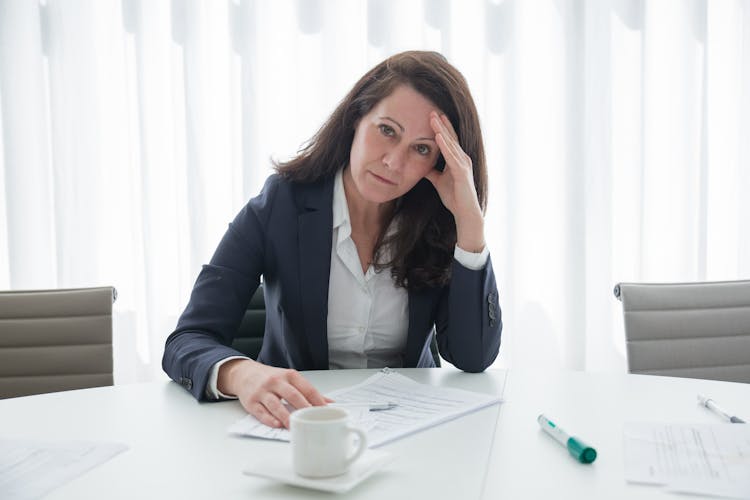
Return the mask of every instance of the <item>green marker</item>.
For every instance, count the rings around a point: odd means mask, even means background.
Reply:
[[[595,449],[589,446],[576,437],[570,436],[564,431],[542,414],[536,419],[543,430],[561,444],[567,448],[570,454],[580,462],[585,464],[592,463],[596,459],[597,453]]]

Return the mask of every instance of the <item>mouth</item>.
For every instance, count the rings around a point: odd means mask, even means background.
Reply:
[[[397,184],[396,183],[378,175],[370,171],[370,174],[379,182],[385,185],[391,186],[395,186]]]

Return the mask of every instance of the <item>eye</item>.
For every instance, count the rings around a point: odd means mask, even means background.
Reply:
[[[395,130],[391,127],[390,126],[385,124],[378,125],[381,132],[384,136],[391,137],[395,135]]]
[[[415,146],[415,148],[419,155],[425,156],[429,155],[431,151],[430,147],[424,144],[419,144]]]

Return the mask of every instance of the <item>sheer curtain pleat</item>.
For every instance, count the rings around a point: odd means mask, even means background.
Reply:
[[[438,50],[466,75],[480,113],[490,171],[490,191],[486,229],[503,305],[505,332],[498,366],[550,366],[595,370],[625,370],[625,356],[620,305],[611,295],[617,281],[683,281],[750,277],[750,197],[750,64],[750,6],[743,1],[669,0],[469,0],[227,0],[49,0],[21,2],[0,0],[0,289],[47,288],[112,284],[120,291],[115,308],[115,375],[118,382],[149,380],[159,375],[163,343],[187,302],[194,279],[238,210],[259,190],[276,160],[286,160],[305,144],[360,75],[388,55],[407,49]]]
[[[6,288],[11,283],[20,288],[34,288],[57,279],[58,261],[56,257],[57,238],[60,234],[54,220],[56,201],[53,172],[50,164],[51,148],[49,130],[50,111],[42,33],[43,21],[40,10],[33,2],[2,2],[0,6],[0,106],[2,112],[2,163],[3,167],[2,214],[2,272]]]

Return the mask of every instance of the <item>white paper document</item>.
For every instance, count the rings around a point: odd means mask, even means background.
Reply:
[[[631,482],[661,485],[672,491],[686,493],[750,499],[750,426],[739,424],[680,424],[658,423],[626,423],[624,429],[625,477]]]
[[[419,383],[392,370],[384,369],[355,386],[335,391],[326,395],[341,405],[351,405],[355,410],[353,414],[353,424],[364,429],[367,433],[369,447],[374,448],[413,433],[456,418],[463,415],[500,402],[500,397],[458,389],[432,386]],[[264,425],[249,414],[228,428],[230,433],[261,438],[289,441],[290,437],[289,431],[284,429],[274,429]],[[367,411],[362,405],[376,401],[380,402],[384,401],[397,403],[397,407],[384,411]]]
[[[11,439],[0,439],[0,498],[4,500],[27,500],[39,498],[61,485],[82,474],[127,449],[125,444],[75,441],[61,442],[51,442]]]

